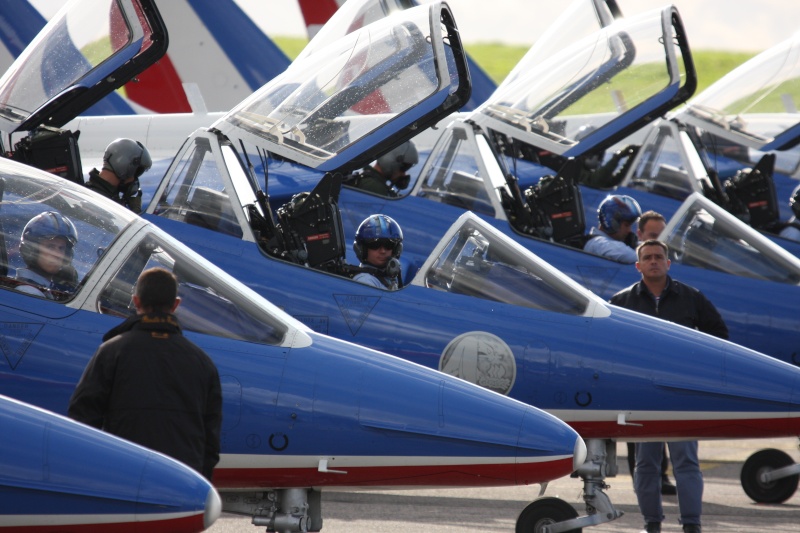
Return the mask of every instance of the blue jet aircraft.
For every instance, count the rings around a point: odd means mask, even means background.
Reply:
[[[777,370],[770,382],[795,368],[741,347],[684,328],[609,306],[528,252],[488,221],[442,202],[436,209],[456,214],[449,229],[409,224],[411,235],[404,241],[414,248],[416,235],[428,232],[428,239],[438,239],[421,261],[406,262],[403,289],[394,293],[358,284],[349,277],[358,270],[345,256],[345,234],[338,216],[339,184],[341,170],[362,166],[418,128],[414,113],[422,110],[403,106],[406,95],[395,87],[426,87],[416,62],[405,64],[397,53],[379,66],[394,69],[391,73],[375,67],[342,85],[340,77],[295,65],[209,128],[193,133],[173,161],[148,208],[148,218],[313,328],[464,377],[555,413],[576,428],[587,441],[592,459],[577,471],[584,480],[587,505],[603,511],[578,519],[572,506],[548,500],[534,502],[519,518],[519,527],[527,531],[544,518],[562,521],[555,530],[563,531],[620,516],[603,492],[605,475],[613,472],[614,452],[606,439],[731,438],[783,432],[769,414],[763,420],[741,405],[746,421],[727,422],[739,415],[713,415],[709,412],[742,402],[763,405],[764,384],[753,384],[772,372],[747,369],[752,364]],[[641,33],[633,34],[627,25],[602,33],[613,51],[630,53],[639,36],[668,44],[670,61],[676,58],[674,31],[681,36],[678,13],[669,8],[631,22]],[[297,185],[299,165],[329,171],[314,189],[273,210],[268,195]],[[357,112],[380,89],[383,96],[380,114]],[[361,195],[362,208],[380,211],[394,201]],[[743,365],[720,380],[720,365],[733,355]],[[257,166],[267,166],[269,189],[260,187],[265,178],[252,171]],[[330,67],[334,73],[351,71],[320,57],[317,64]],[[614,346],[614,357],[597,352],[597,346]],[[427,204],[421,199],[420,222],[428,221]],[[526,330],[519,324],[546,324],[545,328]],[[320,174],[307,170],[306,180],[319,180]]]
[[[134,312],[130,301],[135,281],[144,269],[160,265],[178,276],[182,301],[177,313],[186,335],[212,356],[220,372],[224,397],[221,457],[213,481],[224,500],[224,510],[252,515],[254,524],[281,531],[318,531],[322,525],[320,490],[329,487],[493,486],[541,483],[569,474],[585,461],[585,444],[574,430],[554,416],[481,387],[401,359],[315,333],[140,217],[70,180],[4,158],[0,162],[0,343],[3,353],[0,374],[4,395],[59,413],[65,413],[71,393],[104,333]],[[35,128],[23,144],[35,154],[45,140],[62,139],[55,128],[72,116],[34,102],[38,96],[52,96],[77,113],[101,96],[87,89],[113,90],[113,64],[127,68],[141,60],[141,51],[163,41],[156,6],[151,0],[75,2],[49,25],[36,41],[49,53],[28,49],[0,82],[0,120],[3,130],[20,135],[25,127]],[[408,106],[426,108],[419,121],[438,120],[452,106],[458,106],[469,92],[466,64],[451,14],[444,4],[424,6],[383,26],[363,30],[379,37],[377,43],[411,45],[414,60],[437,68],[428,82],[440,90],[412,97]],[[18,280],[16,272],[36,262],[36,254],[21,253],[21,236],[30,219],[48,211],[67,217],[75,229],[68,259],[76,278],[58,286],[30,286]],[[117,37],[127,33],[126,47],[100,46],[109,56],[91,58],[101,71],[93,72],[84,53],[98,50],[84,47],[79,38],[108,45],[111,27]],[[365,57],[371,50],[355,50],[356,38],[334,48],[344,57]],[[81,507],[82,512],[104,512],[100,500],[96,508]]]
[[[0,490],[3,496],[0,506],[0,531],[56,531],[66,533],[94,532],[102,530],[120,532],[148,531],[155,533],[191,533],[203,531],[211,526],[220,515],[222,505],[219,495],[208,481],[186,465],[160,454],[55,414],[0,395],[0,425],[4,434],[0,446]]]
[[[196,131],[173,162],[147,217],[235,274],[259,292],[274,294],[281,306],[319,329],[368,346],[381,346],[401,356],[495,388],[532,404],[540,404],[571,424],[587,439],[592,458],[576,470],[584,480],[586,504],[595,512],[580,519],[570,504],[554,498],[537,499],[519,516],[520,530],[565,531],[619,517],[604,492],[606,475],[614,475],[615,447],[608,439],[729,438],[797,434],[793,387],[800,370],[733,344],[674,325],[608,306],[476,216],[468,213],[442,235],[441,241],[401,291],[390,293],[353,282],[344,254],[344,238],[335,203],[338,169],[362,166],[428,123],[436,106],[457,108],[462,97],[458,42],[452,38],[441,48],[420,30],[447,22],[449,13],[435,4],[424,9],[416,8],[336,42],[323,55],[295,65],[208,130]],[[311,194],[301,195],[273,217],[267,196],[252,168],[268,161],[272,184],[291,177],[280,173],[295,161],[330,172]],[[669,9],[650,20],[662,32],[671,32],[678,15]],[[363,111],[379,88],[389,111],[376,114]],[[108,302],[113,309],[122,308],[129,287],[124,285]],[[361,376],[334,385],[344,390],[374,378]],[[316,377],[334,371],[311,360]],[[431,97],[418,103],[405,88]],[[113,278],[114,266],[91,269]],[[614,346],[614,357],[598,351],[597,346]],[[519,324],[541,324],[547,326],[526,332]],[[375,50],[352,50],[352,44],[367,43]],[[225,312],[213,311],[201,316],[226,317]],[[335,403],[315,398],[319,407]],[[660,42],[674,42],[659,33]],[[272,445],[283,445],[278,434]],[[391,389],[380,381],[375,388]]]
[[[417,177],[394,197],[383,197],[348,186],[346,178],[339,200],[346,236],[353,236],[359,223],[375,211],[394,217],[405,231],[404,257],[416,269],[426,260],[444,232],[467,208],[605,299],[639,279],[634,268],[581,251],[587,227],[582,198],[584,189],[576,190],[574,182],[581,163],[575,158],[613,144],[677,102],[690,97],[693,73],[689,51],[676,46],[654,51],[664,63],[661,85],[652,82],[651,87],[667,87],[639,103],[627,99],[627,107],[600,115],[573,112],[577,105],[593,106],[625,95],[625,89],[610,89],[607,84],[594,83],[588,72],[576,76],[576,65],[557,56],[558,67],[547,61],[519,83],[514,83],[479,110],[440,128],[439,139],[426,161],[420,162]],[[674,276],[702,289],[722,312],[735,342],[789,362],[797,363],[800,338],[800,320],[786,291],[794,291],[800,275],[800,263],[743,224],[730,221],[723,234],[723,225],[707,226],[704,235],[720,246],[707,246],[702,258],[684,248],[686,225],[674,215],[675,234],[669,238],[675,249],[672,259]],[[272,168],[282,173],[281,180],[271,180],[268,192],[275,210],[299,191],[311,189],[320,175],[284,165]],[[559,176],[539,182],[542,166],[533,166],[519,154],[534,152],[528,146],[571,160]],[[610,61],[600,62],[596,70],[625,79],[625,72],[649,61],[641,49],[635,62],[611,68]],[[591,39],[570,54],[578,64],[599,48]],[[577,133],[590,119],[597,128],[584,138],[574,139]],[[693,196],[681,213],[693,213],[702,208]],[[548,122],[529,123],[522,119],[527,116],[549,117]],[[645,42],[657,42],[657,38],[644,35]],[[605,49],[613,51],[611,39]],[[583,84],[570,81],[579,76]],[[750,295],[746,302],[740,294]]]
[[[618,103],[625,91],[610,90],[603,84],[592,85],[593,78],[584,75],[585,88],[574,82],[575,70],[564,57],[586,57],[575,52],[556,59],[558,65],[545,63],[511,88],[503,88],[484,108],[443,128],[440,138],[427,160],[419,165],[418,178],[395,197],[385,198],[345,186],[339,198],[346,235],[354,235],[359,222],[372,213],[381,211],[399,222],[405,233],[404,255],[416,270],[434,249],[440,235],[467,208],[605,299],[639,279],[634,268],[581,251],[586,225],[581,195],[593,195],[595,206],[608,192],[576,187],[582,156],[605,148],[636,130],[635,117],[659,115],[646,102],[602,114],[575,114],[573,102],[582,98],[594,110],[603,97]],[[703,290],[724,316],[733,341],[794,364],[799,364],[800,321],[790,294],[797,290],[800,274],[798,260],[746,225],[694,194],[673,216],[663,238],[672,245],[672,275]],[[790,470],[784,484],[772,485],[751,474],[742,480],[746,491],[756,501],[783,501],[792,495],[797,485],[797,470]],[[283,171],[282,179],[270,184],[270,197],[283,201],[313,183],[316,177]],[[537,182],[545,167],[531,164],[528,159],[554,157],[559,153],[558,162],[569,161],[557,178]],[[745,472],[758,472],[766,460],[776,469],[792,462],[789,457],[771,452],[756,455],[745,466]],[[685,69],[675,68],[677,84],[682,79],[690,86],[693,73],[687,51],[681,52],[689,62]],[[577,135],[587,123],[595,128],[579,139]],[[667,96],[657,96],[654,100],[664,102]],[[660,208],[643,202],[643,208]],[[560,79],[558,69],[566,64]],[[586,50],[595,50],[593,41]],[[686,89],[682,99],[692,92]]]

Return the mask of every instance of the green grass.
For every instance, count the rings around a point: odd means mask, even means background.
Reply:
[[[528,50],[528,46],[515,46],[496,43],[476,43],[474,44],[465,44],[468,53],[484,70],[494,81],[500,83],[510,71]],[[729,71],[748,60],[756,54],[706,50],[692,52],[698,77],[698,87],[696,92],[700,92]],[[304,38],[282,37],[272,38],[290,59],[294,59],[300,52],[308,41]]]
[[[300,53],[307,43],[309,41],[305,38],[285,37],[271,37],[274,43],[292,60]]]

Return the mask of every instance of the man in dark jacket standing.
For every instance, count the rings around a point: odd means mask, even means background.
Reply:
[[[171,272],[160,267],[143,271],[137,281],[133,301],[138,313],[111,330],[103,338],[103,342],[88,364],[71,398],[68,413],[71,418],[170,456],[186,464],[211,480],[213,469],[219,460],[222,407],[221,384],[216,366],[205,352],[183,336],[174,312],[180,302],[177,292],[177,280]]]
[[[642,277],[641,281],[615,294],[610,300],[612,304],[683,325],[724,339],[728,339],[728,330],[719,313],[710,301],[698,290],[674,280],[668,274],[670,264],[667,244],[657,240],[646,240],[638,246],[636,267]],[[699,468],[697,441],[669,442],[669,449],[676,481],[681,522],[685,533],[701,533],[703,478]],[[661,498],[661,464],[664,442],[644,442],[637,445],[634,484],[640,509],[645,520],[647,533],[660,533],[664,516]]]

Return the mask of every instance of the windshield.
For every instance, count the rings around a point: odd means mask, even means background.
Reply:
[[[670,221],[662,235],[670,248],[670,260],[675,263],[728,273],[733,275],[797,285],[800,281],[800,260],[793,256],[698,193],[693,193],[684,203]]]
[[[582,315],[587,313],[593,300],[585,291],[564,278],[547,264],[536,260],[532,254],[492,229],[471,213],[465,213],[442,240],[415,277],[413,283],[436,290],[465,295],[498,302],[567,314]]]
[[[417,3],[413,0],[350,0],[341,4],[335,12],[323,26],[315,28],[309,27],[309,33],[318,30],[297,57],[296,61],[302,60],[309,55],[323,50],[333,42],[342,37],[369,24],[382,19],[396,11],[413,7]]]
[[[0,209],[0,220],[2,231],[0,235],[0,265],[4,286],[11,288],[23,287],[22,291],[37,297],[60,301],[70,301],[80,289],[100,258],[119,234],[135,217],[131,212],[109,201],[109,206],[99,206],[94,196],[86,189],[54,176],[45,182],[33,180],[27,175],[28,167],[12,164],[8,161],[0,160],[0,171],[2,190]],[[44,264],[45,255],[60,254],[61,262],[51,268]],[[50,244],[59,242],[66,247],[50,252]],[[23,231],[27,228],[27,232],[23,239]]]
[[[712,186],[702,161],[685,131],[681,131],[672,121],[661,121],[656,125],[642,148],[631,173],[626,177],[624,185],[633,188],[680,200],[684,199],[694,192],[703,192]]]
[[[96,303],[99,313],[128,317],[136,314],[131,298],[137,278],[146,269],[158,267],[170,270],[178,279],[178,295],[182,300],[175,314],[185,330],[214,336],[265,344],[280,344],[287,330],[284,324],[264,312],[257,303],[246,298],[217,278],[217,273],[210,271],[184,248],[157,231],[147,235],[130,253],[109,282],[105,285]]]
[[[267,302],[195,253],[121,206],[69,181],[5,160],[0,161],[0,288],[28,297],[28,303],[41,312],[57,312],[46,302],[58,303],[123,318],[136,314],[132,299],[135,282],[144,269],[157,266],[168,269],[178,278],[181,301],[177,314],[184,329],[203,334],[267,344],[279,344],[284,342],[288,328],[286,317]]]

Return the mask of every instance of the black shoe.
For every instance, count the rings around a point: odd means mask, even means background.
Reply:
[[[645,527],[640,533],[661,533],[661,523],[659,522],[648,522]]]
[[[672,484],[666,476],[662,478],[661,493],[663,495],[676,495],[677,493],[676,486]]]
[[[683,526],[683,529],[684,533],[701,533],[701,525],[697,524],[688,524]]]

